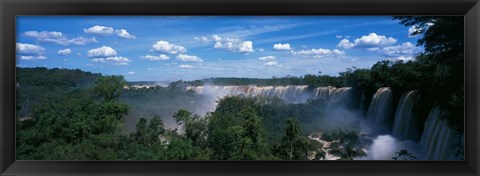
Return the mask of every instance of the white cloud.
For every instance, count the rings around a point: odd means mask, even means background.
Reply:
[[[97,43],[98,41],[94,38],[86,38],[82,37],[72,38],[68,38],[63,35],[62,32],[50,31],[44,31],[40,32],[36,31],[28,31],[24,33],[25,36],[30,37],[36,38],[38,42],[46,42],[58,44],[63,45],[85,45],[89,43]]]
[[[96,25],[87,29],[84,29],[84,32],[94,34],[103,35],[105,36],[113,34],[114,30],[112,27],[100,26],[101,25]]]
[[[161,40],[162,41],[157,41],[152,47],[154,51],[166,53],[173,54],[186,53],[187,51],[188,50],[184,47],[179,45],[171,44],[169,42]]]
[[[68,55],[72,53],[71,49],[67,48],[68,49],[60,50],[57,52],[59,55],[63,55],[64,56]]]
[[[247,53],[255,51],[253,49],[253,42],[251,41],[245,41],[243,42],[238,45],[238,52],[243,53]]]
[[[133,35],[132,35],[129,33],[128,32],[126,29],[122,29],[118,30],[115,30],[115,31],[117,35],[118,36],[122,38],[131,39],[135,39],[137,38]]]
[[[342,39],[337,46],[338,47],[347,49],[353,47],[353,43],[349,43],[351,42],[347,39]]]
[[[203,36],[199,37],[194,37],[194,40],[201,43],[206,43],[210,41],[207,37]]]
[[[16,59],[25,60],[44,60],[48,58],[44,56],[24,56],[20,55],[16,57],[18,58]]]
[[[381,49],[378,47],[374,47],[372,48],[368,48],[365,50],[372,51],[378,51]]]
[[[268,60],[274,60],[277,58],[273,56],[265,56],[263,57],[259,57],[258,59],[263,61]]]
[[[136,74],[136,72],[127,72],[128,75],[132,75]]]
[[[169,56],[162,54],[161,54],[157,56],[149,55],[141,56],[142,59],[150,60],[154,61],[163,60],[169,60],[170,58]]]
[[[213,38],[215,42],[219,42],[223,39],[219,36],[217,35],[212,35],[212,39]]]
[[[114,33],[116,33],[118,37],[129,39],[133,39],[137,38],[135,36],[130,34],[126,29],[122,29],[114,30],[114,28],[106,26],[95,25],[95,26],[89,28],[84,30],[85,33],[95,34],[104,36],[108,36]]]
[[[34,55],[40,55],[47,50],[44,47],[37,45],[30,44],[16,43],[16,48],[17,54]]]
[[[105,58],[105,61],[120,62],[130,62],[130,61],[129,59],[124,57],[119,56],[117,57],[109,57]]]
[[[200,57],[196,56],[183,54],[179,54],[176,58],[177,58],[177,60],[184,62],[203,62],[203,61]]]
[[[93,62],[106,63],[114,65],[130,65],[128,64],[132,61],[128,59],[128,58],[120,56],[119,55],[118,57],[116,52],[113,48],[106,46],[102,46],[102,47],[89,50],[88,52],[88,56],[94,58],[90,61]]]
[[[405,58],[414,56],[423,51],[421,48],[417,47],[413,44],[409,42],[406,42],[400,45],[390,46],[382,48],[383,49],[379,51],[381,55],[389,57],[398,57],[402,56]]]
[[[90,61],[93,62],[97,62],[106,63],[114,65],[130,65],[128,64],[132,61],[127,58],[119,56],[113,56],[115,57],[98,58],[94,58]]]
[[[245,53],[249,53],[254,52],[253,46],[253,42],[251,41],[244,41],[240,39],[236,38],[229,38],[227,37],[223,38],[217,35],[213,35],[212,37],[214,40],[215,41],[214,48],[221,49],[225,49],[232,52]]]
[[[44,60],[48,58],[45,55],[44,57],[44,52],[47,50],[43,47],[38,45],[19,43],[16,43],[16,49],[17,59],[24,60]]]
[[[262,52],[266,51],[262,48],[258,48],[258,51]]]
[[[278,43],[273,45],[274,50],[291,50],[290,44],[289,43],[281,44],[283,43]]]
[[[263,65],[268,66],[275,66],[279,64],[275,61],[271,61],[271,62],[264,63]]]
[[[345,55],[345,52],[337,49],[332,50],[328,49],[319,48],[319,49],[302,50],[298,51],[291,51],[291,54],[295,56],[310,57],[317,58],[328,57],[332,57],[343,55]]]
[[[180,65],[179,68],[182,69],[189,69],[193,68],[193,66],[185,64],[184,65]]]
[[[112,48],[107,46],[102,46],[102,47],[94,49],[89,50],[88,52],[88,56],[91,57],[106,57],[115,56],[117,55],[116,51]]]
[[[105,62],[104,58],[94,58],[90,61],[93,62]]]
[[[382,35],[378,35],[375,33],[370,33],[369,35],[363,36],[354,40],[355,41],[351,42],[347,39],[342,39],[337,46],[341,48],[347,49],[352,48],[359,48],[364,49],[380,47],[389,46],[395,44],[397,41],[397,39],[391,37],[387,37]]]

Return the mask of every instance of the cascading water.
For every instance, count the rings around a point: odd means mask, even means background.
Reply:
[[[241,95],[249,97],[254,97],[258,96],[265,97],[271,97],[275,96],[285,100],[296,102],[303,102],[307,99],[311,97],[311,93],[305,90],[309,87],[306,85],[291,85],[287,86],[187,86],[186,89],[188,91],[192,91],[196,94],[210,94],[217,98],[221,98],[228,95]]]
[[[381,125],[388,128],[391,128],[393,121],[393,113],[392,115],[393,109],[393,105],[392,92],[390,88],[388,87],[383,87],[378,89],[376,93],[374,95],[369,107],[367,114],[367,119],[370,119],[373,123],[377,125]]]
[[[424,153],[424,158],[422,159],[429,160],[452,160],[456,158],[453,153],[453,149],[451,147],[454,142],[456,136],[455,131],[448,127],[446,121],[443,119],[439,119],[442,114],[441,110],[437,107],[433,107],[425,123],[424,131],[421,138],[420,145],[422,146]]]
[[[271,97],[275,96],[288,101],[295,102],[304,102],[308,99],[323,99],[327,101],[329,105],[337,105],[344,104],[348,99],[351,91],[351,87],[336,88],[331,86],[327,87],[320,87],[316,88],[312,91],[307,91],[308,85],[290,85],[288,86],[187,86],[186,89],[188,91],[192,91],[196,95],[200,94],[214,95],[215,98],[221,98],[228,95],[243,95],[249,97],[254,97],[258,96],[267,97]]]
[[[382,125],[388,129],[392,128],[392,138],[398,141],[398,145],[404,146],[410,146],[408,151],[419,154],[418,156],[426,160],[451,160],[455,159],[451,146],[456,139],[456,132],[452,129],[447,127],[446,121],[439,118],[442,112],[436,107],[432,109],[424,126],[424,133],[420,136],[417,129],[417,118],[413,110],[418,99],[419,95],[418,91],[410,91],[403,93],[395,110],[392,90],[386,86],[377,90],[373,97],[367,112],[367,118],[378,126]],[[254,97],[258,96],[267,97],[278,97],[290,102],[304,102],[308,99],[324,99],[327,103],[327,117],[333,117],[329,123],[346,123],[338,117],[346,117],[344,106],[350,100],[351,94],[351,87],[336,88],[331,86],[325,87],[318,87],[312,90],[308,90],[308,86],[304,85],[274,86],[218,86],[210,85],[208,86],[187,86],[186,90],[198,94],[208,95],[212,99],[208,102],[214,102],[219,98],[230,95],[241,95],[249,97]],[[388,159],[393,154],[389,154],[384,158]],[[420,144],[410,141],[418,141],[420,138]],[[414,147],[403,144],[411,144],[415,144]],[[212,105],[212,111],[217,105]],[[392,151],[397,151],[398,147]],[[378,143],[381,146],[386,145]]]
[[[351,87],[341,87],[343,88],[338,88],[334,90],[331,94],[329,98],[328,105],[328,106],[339,105],[345,105],[345,104],[350,97],[351,93]]]
[[[418,91],[409,91],[404,93],[403,94],[399,102],[396,110],[393,128],[393,135],[399,139],[403,140],[406,139],[417,141],[418,139],[418,133],[415,112],[414,114],[413,109],[418,98]]]
[[[319,87],[314,89],[313,91],[313,95],[315,99],[318,99],[329,100],[329,99],[332,94],[336,89],[336,88],[332,86],[327,86],[329,87]]]

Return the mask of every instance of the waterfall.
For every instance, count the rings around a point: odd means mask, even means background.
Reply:
[[[392,90],[388,87],[382,87],[377,90],[373,97],[367,112],[367,118],[369,119],[377,125],[381,125],[387,127],[387,128],[391,128],[393,121],[392,117],[393,107]]]
[[[345,105],[350,97],[351,93],[351,87],[341,87],[343,88],[338,88],[334,90],[331,94],[329,98],[328,103],[329,106],[336,105]]]
[[[188,86],[184,89],[187,91],[192,91],[196,95],[213,95],[214,97],[221,98],[228,95],[242,95],[248,97],[255,97],[259,96],[264,97],[273,97],[275,96],[285,100],[298,103],[303,102],[310,98],[315,99],[323,99],[327,101],[329,105],[339,105],[347,103],[347,101],[351,94],[351,87],[336,88],[332,86],[315,88],[313,91],[307,91],[308,85],[299,85],[277,86],[254,86],[250,85],[244,86],[217,86],[209,85],[207,86]]]
[[[319,87],[314,89],[313,92],[313,98],[318,99],[329,100],[329,99],[332,94],[336,89],[336,88],[332,86],[327,86],[329,87]]]
[[[307,85],[290,85],[286,86],[187,86],[186,89],[188,91],[193,91],[195,95],[202,95],[200,94],[209,95],[213,95],[218,98],[221,98],[228,95],[240,95],[248,97],[255,97],[259,96],[264,97],[278,97],[285,100],[297,102],[303,102],[307,99],[311,97],[311,93],[306,91],[308,87]]]
[[[444,119],[439,119],[442,114],[441,110],[437,107],[433,107],[425,123],[424,131],[421,138],[420,145],[422,146],[424,153],[424,160],[451,160],[455,159],[451,146],[455,139],[455,131],[449,127]]]
[[[397,138],[402,139],[408,139],[416,141],[418,140],[418,132],[417,128],[416,117],[413,111],[414,106],[417,101],[418,95],[418,91],[411,91],[403,93],[401,97],[396,110],[393,128],[393,133]]]

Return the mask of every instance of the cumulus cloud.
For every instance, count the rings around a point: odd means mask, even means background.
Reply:
[[[264,57],[259,57],[258,59],[263,61],[270,60],[274,60],[277,58],[274,56],[262,56]]]
[[[155,61],[162,60],[169,60],[170,58],[170,57],[164,54],[161,54],[157,56],[149,55],[141,56],[142,60],[143,59]]]
[[[132,75],[136,74],[136,72],[127,72],[128,75]]]
[[[16,43],[16,52],[17,56],[16,57],[21,60],[44,60],[48,58],[44,56],[44,52],[47,50],[43,47],[38,45],[20,43]]]
[[[183,54],[179,54],[176,58],[177,58],[177,60],[184,62],[203,62],[203,61],[200,57],[196,56]]]
[[[193,68],[193,66],[185,64],[181,65],[179,65],[179,68],[182,69],[189,69]]]
[[[184,47],[179,45],[171,44],[170,43],[166,41],[160,40],[161,41],[157,41],[152,47],[154,51],[166,53],[173,54],[186,53],[187,51],[188,50]]]
[[[213,35],[212,37],[215,42],[214,47],[214,48],[221,49],[225,49],[232,52],[243,53],[249,53],[254,52],[253,46],[253,42],[251,41],[244,41],[240,39],[236,38],[229,38],[227,37],[223,38],[217,35]]]
[[[283,43],[278,43],[273,45],[274,50],[291,50],[290,44],[289,43],[281,44]]]
[[[406,42],[400,45],[390,46],[382,48],[383,49],[379,51],[381,55],[389,57],[398,57],[402,56],[404,58],[411,58],[419,53],[423,51],[422,49],[409,42]]]
[[[97,43],[98,41],[94,38],[86,38],[82,37],[72,38],[68,38],[64,36],[62,32],[52,31],[40,31],[42,32],[34,31],[28,31],[24,33],[25,36],[34,38],[38,41],[41,42],[45,42],[58,44],[63,45],[85,45],[89,43]]]
[[[57,53],[60,55],[67,56],[65,55],[70,55],[72,53],[71,49],[67,48],[68,49],[59,50]]]
[[[194,37],[194,40],[201,43],[207,43],[211,40],[206,37],[207,36],[202,36],[200,37]]]
[[[245,41],[243,42],[238,45],[238,52],[243,53],[247,53],[255,51],[253,49],[253,42],[251,41]]]
[[[108,57],[104,59],[105,61],[105,62],[116,65],[127,65],[131,62],[128,58],[119,56],[117,58],[117,56],[115,57]]]
[[[115,56],[117,55],[116,51],[112,48],[107,46],[102,46],[102,47],[89,50],[88,52],[88,56],[91,57],[106,57]]]
[[[342,39],[337,46],[338,47],[347,49],[348,48],[354,47],[352,46],[355,44],[351,43],[350,42],[348,39]]]
[[[130,34],[126,29],[118,29],[120,30],[115,30],[115,31],[117,35],[118,36],[122,38],[131,39],[136,39],[136,37],[135,36]]]
[[[112,27],[97,25],[94,26],[84,30],[85,33],[95,34],[97,35],[108,36],[115,33],[119,37],[129,39],[133,39],[137,38],[135,36],[130,34],[126,29],[120,29],[114,30],[114,28]]]
[[[128,59],[129,58],[118,56],[117,57],[117,53],[113,48],[106,46],[102,46],[102,47],[89,50],[87,53],[88,56],[94,58],[90,61],[92,62],[105,63],[115,65],[130,65],[128,64],[132,61]]]
[[[87,29],[84,29],[84,32],[93,34],[102,35],[106,36],[109,35],[113,34],[114,30],[112,27],[103,26],[97,25],[94,26]]]
[[[223,39],[219,36],[217,35],[212,35],[212,39],[213,38],[215,42],[219,42]]]
[[[48,58],[44,56],[25,56],[19,55],[18,54],[17,59],[24,60],[44,60]]]
[[[337,49],[332,50],[328,49],[319,48],[319,49],[302,50],[298,51],[291,51],[291,54],[295,56],[309,57],[316,58],[329,57],[333,57],[343,55],[345,55],[345,52]]]
[[[47,50],[44,47],[37,45],[30,44],[16,43],[16,48],[17,54],[34,55],[39,55],[43,53],[43,52]]]
[[[271,62],[264,63],[263,65],[268,66],[276,66],[279,64],[275,61],[271,61]]]
[[[397,39],[391,37],[387,37],[382,35],[378,35],[375,33],[370,33],[369,35],[363,36],[354,40],[355,41],[351,42],[347,39],[342,39],[337,46],[338,47],[346,49],[353,48],[359,48],[364,49],[375,48],[393,45],[397,42]]]
[[[91,61],[91,62],[95,62],[106,63],[114,65],[130,65],[128,64],[132,61],[127,58],[119,56],[113,56],[115,57],[98,58],[93,58]]]

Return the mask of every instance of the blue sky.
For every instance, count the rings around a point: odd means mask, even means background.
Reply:
[[[424,49],[416,46],[417,36],[410,36],[416,27],[403,26],[388,16],[357,16],[353,17],[343,16],[19,16],[17,20],[17,67],[75,68],[107,75],[124,75],[127,81],[162,81],[191,80],[215,77],[246,77],[265,78],[289,76],[302,76],[306,74],[316,74],[320,71],[324,74],[335,75],[353,66],[360,68],[369,68],[375,63],[381,60],[410,60]]]

